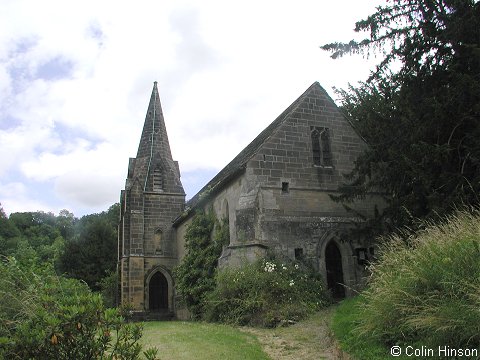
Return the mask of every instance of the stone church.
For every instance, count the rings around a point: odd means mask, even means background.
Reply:
[[[343,182],[343,175],[351,170],[357,157],[367,145],[351,126],[319,83],[315,82],[191,199],[187,203],[181,181],[179,164],[172,157],[156,81],[151,96],[136,157],[129,160],[125,189],[121,191],[121,219],[119,227],[119,261],[121,280],[121,302],[131,304],[137,313],[164,312],[185,319],[189,313],[180,306],[175,291],[174,267],[180,263],[185,253],[184,240],[186,229],[197,209],[213,209],[218,219],[226,219],[230,233],[230,244],[225,247],[219,261],[219,266],[234,266],[271,252],[283,257],[309,260],[322,275],[333,296],[339,298],[352,295],[355,288],[363,282],[365,260],[373,254],[372,239],[352,239],[346,235],[355,222],[362,221],[341,205],[332,201],[329,194],[335,194],[338,186]],[[357,214],[371,215],[380,198],[372,196],[354,205]]]

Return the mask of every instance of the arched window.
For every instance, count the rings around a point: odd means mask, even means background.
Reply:
[[[330,146],[330,142],[329,129],[325,128],[312,127],[311,133],[312,147],[313,164],[316,166],[327,167],[332,167],[333,164],[332,159],[332,155]]]
[[[332,156],[330,147],[330,143],[329,132],[328,128],[324,128],[322,132],[321,133],[320,140],[322,152],[322,161],[323,161],[322,165],[326,167],[331,167],[332,165]]]
[[[311,133],[312,147],[313,162],[315,166],[316,165],[320,166],[321,164],[321,156],[320,137],[320,133],[315,127]]]
[[[154,253],[157,254],[161,254],[163,253],[162,246],[162,233],[161,229],[157,229],[154,234]]]

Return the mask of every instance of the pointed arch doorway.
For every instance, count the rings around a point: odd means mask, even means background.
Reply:
[[[158,270],[151,278],[149,284],[149,311],[159,311],[168,310],[168,282],[165,276]]]
[[[341,299],[345,298],[344,276],[343,272],[342,259],[341,253],[339,248],[334,241],[330,241],[330,243],[326,246],[325,251],[325,260],[327,280],[327,285],[334,299]]]

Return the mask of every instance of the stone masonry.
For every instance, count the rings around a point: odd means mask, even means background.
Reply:
[[[152,93],[136,158],[130,158],[125,190],[121,191],[121,219],[119,229],[119,247],[121,275],[121,302],[131,304],[137,312],[152,309],[173,313],[174,308],[172,271],[178,260],[175,233],[171,225],[172,221],[184,210],[185,194],[180,179],[178,164],[172,158],[156,82]],[[150,290],[167,292],[167,295],[161,304],[150,304]],[[150,281],[155,274],[160,272],[160,280],[152,288]],[[153,298],[159,301],[160,295]]]
[[[172,160],[156,85],[153,90],[137,157],[130,160],[126,186],[122,194],[122,218],[119,244],[121,257],[122,301],[131,303],[140,311],[158,309],[148,301],[160,301],[153,297],[159,287],[150,284],[153,275],[159,271],[166,280],[162,292],[168,291],[168,310],[180,317],[188,317],[187,313],[175,304],[175,290],[171,270],[184,256],[184,234],[196,208],[213,209],[218,218],[227,218],[230,228],[230,243],[224,250],[219,262],[220,266],[235,266],[271,252],[283,257],[310,261],[322,275],[335,297],[349,296],[363,281],[365,260],[374,253],[372,239],[353,239],[346,235],[360,218],[346,211],[342,205],[332,201],[329,194],[335,194],[339,185],[344,181],[343,175],[352,169],[355,159],[367,146],[345,118],[319,83],[314,83],[205,186],[201,191],[185,204],[178,165]],[[356,213],[367,217],[373,215],[374,206],[383,206],[380,197],[373,195],[354,205]],[[161,192],[155,181],[163,186]]]

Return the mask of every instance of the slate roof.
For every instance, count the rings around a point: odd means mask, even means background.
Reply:
[[[321,91],[330,99],[328,95],[318,82],[315,82],[298,98],[288,107],[268,126],[248,145],[210,181],[194,196],[186,203],[186,212],[173,221],[175,226],[192,214],[198,206],[202,204],[207,198],[221,190],[228,182],[235,178],[245,170],[247,162],[254,156],[261,146],[280,126],[306,97],[315,89]]]

